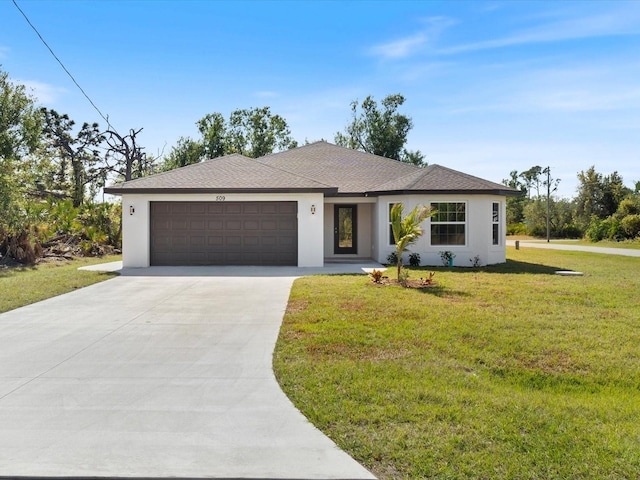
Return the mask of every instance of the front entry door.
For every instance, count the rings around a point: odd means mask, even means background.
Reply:
[[[357,254],[357,205],[340,205],[336,204],[334,207],[334,254]]]

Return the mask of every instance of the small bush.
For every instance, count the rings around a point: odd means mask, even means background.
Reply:
[[[409,265],[413,267],[419,267],[421,262],[420,254],[416,252],[414,252],[409,255]]]
[[[519,223],[512,223],[507,225],[507,230],[506,234],[509,235],[526,235],[527,229],[525,224],[521,222]]]
[[[640,236],[640,214],[634,214],[624,217],[621,221],[621,226],[627,238],[634,238]]]
[[[612,217],[603,220],[593,217],[587,229],[585,236],[592,242],[598,242],[606,239],[613,240],[622,240],[625,236],[625,232],[623,229],[620,221]]]
[[[449,251],[440,251],[439,254],[444,267],[448,267],[451,260],[452,261],[456,256],[453,252]]]
[[[387,257],[387,264],[392,265],[397,265],[398,261],[398,257],[396,252],[391,252]]]

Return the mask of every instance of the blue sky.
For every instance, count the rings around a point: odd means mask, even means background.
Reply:
[[[296,141],[330,140],[350,121],[349,102],[372,95],[379,100],[390,93],[402,93],[407,99],[401,111],[414,119],[407,147],[423,151],[429,161],[498,182],[514,170],[523,171],[534,165],[550,166],[554,177],[561,179],[558,195],[573,198],[577,185],[576,173],[593,165],[603,174],[619,171],[628,187],[640,179],[640,1],[292,1],[67,1],[17,0],[19,5],[86,92],[118,131],[144,127],[138,139],[150,154],[167,153],[180,136],[198,137],[195,122],[208,113],[221,112],[226,118],[234,109],[267,106],[287,120]],[[28,85],[42,104],[71,116],[77,123],[97,121],[106,125],[33,32],[10,0],[0,0],[0,63],[13,79]]]

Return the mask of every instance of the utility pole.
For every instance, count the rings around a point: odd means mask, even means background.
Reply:
[[[545,171],[547,175],[547,214],[546,223],[547,239],[547,243],[551,242],[550,241],[550,192],[551,194],[550,188],[551,190],[550,181],[550,167],[546,167]]]
[[[550,203],[551,193],[556,191],[559,183],[561,179],[552,179],[550,173],[550,167],[548,166],[541,172],[546,174],[548,176],[544,182],[547,188],[547,213],[546,217],[547,243],[551,242],[550,241]],[[553,188],[551,187],[553,182]]]

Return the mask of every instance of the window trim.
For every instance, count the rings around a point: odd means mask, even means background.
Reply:
[[[434,216],[430,217],[429,238],[429,242],[430,246],[439,247],[449,247],[453,248],[468,247],[468,201],[462,201],[453,200],[449,201],[430,201],[429,204],[431,208],[437,210],[437,204],[464,204],[464,221],[436,221]],[[434,244],[432,241],[432,225],[464,225],[464,244]]]

